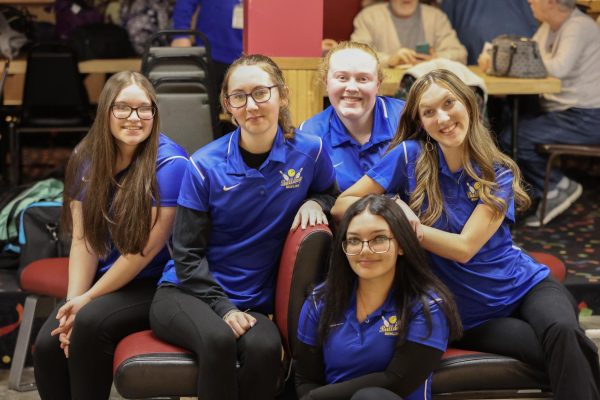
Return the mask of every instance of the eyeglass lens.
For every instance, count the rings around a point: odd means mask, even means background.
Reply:
[[[140,119],[148,120],[153,118],[156,110],[154,106],[141,106],[136,108],[126,105],[120,104],[116,104],[112,106],[112,112],[115,117],[119,119],[124,119],[129,118],[131,114],[135,111]]]
[[[235,108],[240,108],[246,105],[248,96],[251,96],[255,103],[262,103],[266,102],[270,100],[271,94],[271,89],[276,86],[270,87],[258,87],[251,91],[251,93],[237,92],[230,94],[227,98],[230,105]]]
[[[390,240],[392,239],[385,236],[380,236],[367,241],[363,241],[354,238],[343,241],[342,245],[344,252],[348,255],[356,255],[360,254],[363,249],[364,244],[366,243],[369,249],[374,253],[384,253],[388,251],[390,247]]]

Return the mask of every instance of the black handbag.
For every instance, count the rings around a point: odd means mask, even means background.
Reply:
[[[27,265],[36,260],[44,258],[55,257],[64,257],[68,256],[70,248],[70,241],[61,234],[60,223],[60,218],[62,206],[62,202],[44,202],[33,203],[23,210],[19,219],[19,244],[20,248],[19,269],[19,274]]]
[[[548,75],[539,51],[538,43],[529,38],[513,35],[500,35],[493,39],[492,43],[492,47],[489,51],[492,59],[492,64],[490,68],[487,72],[490,75],[520,78],[544,78]]]

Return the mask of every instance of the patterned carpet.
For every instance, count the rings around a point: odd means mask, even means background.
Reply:
[[[574,177],[583,184],[583,194],[569,209],[545,226],[540,228],[530,228],[517,224],[514,231],[515,241],[520,247],[529,251],[541,251],[549,253],[561,259],[567,268],[567,277],[565,283],[574,294],[578,301],[585,301],[590,308],[594,309],[594,314],[600,314],[600,177],[587,175]]]

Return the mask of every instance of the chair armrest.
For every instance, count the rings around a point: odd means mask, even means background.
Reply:
[[[318,225],[304,230],[298,229],[288,234],[281,256],[276,286],[275,301],[275,320],[283,339],[284,346],[289,355],[293,356],[296,345],[296,334],[299,315],[305,299],[314,284],[323,279],[328,266],[332,237],[331,231],[327,225]]]

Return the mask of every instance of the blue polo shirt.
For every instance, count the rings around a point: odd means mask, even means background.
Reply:
[[[344,314],[344,320],[332,327],[323,344],[322,350],[325,369],[325,383],[330,384],[345,381],[375,372],[384,372],[395,353],[399,327],[398,314],[392,292],[383,305],[371,314],[360,324],[356,317],[356,287],[352,294],[349,307]],[[412,309],[412,315],[406,335],[406,340],[432,347],[445,352],[449,334],[449,329],[446,316],[435,301],[441,301],[436,294],[432,294],[428,304],[431,315],[432,331],[430,335],[426,319],[421,302],[416,302]],[[298,339],[309,346],[319,346],[319,337],[318,332],[319,322],[324,303],[315,299],[317,287],[304,303],[298,323]],[[424,382],[405,400],[431,399],[431,373]]]
[[[513,244],[509,225],[514,222],[514,196],[512,188],[513,176],[509,168],[497,167],[495,171],[498,188],[495,195],[504,199],[509,204],[503,223],[490,239],[470,261],[464,264],[446,259],[431,253],[429,255],[435,272],[454,294],[464,328],[469,329],[493,318],[508,316],[516,309],[520,300],[534,286],[549,275],[549,269],[533,260]],[[436,229],[459,234],[477,205],[483,203],[478,196],[476,182],[461,170],[454,173],[450,171],[440,148],[438,147],[440,185],[444,204],[444,213],[433,225]],[[387,193],[398,193],[404,201],[408,202],[410,195],[416,188],[415,168],[421,149],[418,142],[408,139],[390,151],[367,175],[373,179],[384,188]]]
[[[335,179],[334,172],[329,156],[323,151],[321,138],[310,135],[298,135],[292,140],[285,139],[281,130],[277,132],[272,148],[267,158],[258,170],[247,167],[240,154],[239,146],[240,128],[214,141],[194,153],[184,177],[178,204],[186,208],[210,213],[211,229],[207,253],[207,258],[211,275],[223,289],[233,304],[240,309],[252,309],[267,313],[272,312],[275,277],[282,247],[297,211],[309,194],[323,192],[333,184]],[[168,282],[177,285],[179,281],[176,275],[174,261],[170,260],[159,283]]]
[[[301,124],[299,131],[315,135],[322,138],[326,149],[332,160],[336,173],[336,177],[338,185],[342,191],[351,186],[379,161],[396,132],[401,113],[405,105],[404,101],[391,98],[378,96],[375,103],[372,131],[369,141],[361,145],[349,134],[346,128],[336,113],[334,107],[330,106]]]
[[[172,140],[163,134],[160,134],[157,158],[157,163],[156,174],[160,197],[160,207],[175,207],[177,203],[180,187],[188,162],[188,156],[184,149]],[[170,253],[167,244],[162,249],[135,278],[143,278],[158,277],[160,276],[165,264],[170,258]],[[105,259],[99,260],[97,277],[105,273],[121,255],[117,249],[113,247],[111,251]],[[154,202],[152,206],[157,206]]]

